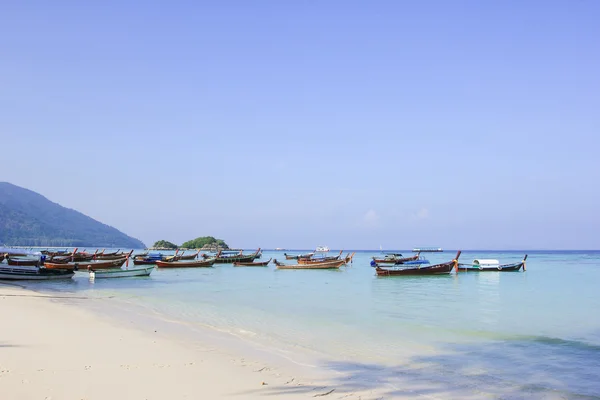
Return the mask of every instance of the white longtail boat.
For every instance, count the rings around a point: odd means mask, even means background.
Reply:
[[[154,265],[146,267],[141,268],[123,269],[95,270],[91,268],[88,269],[90,279],[107,278],[119,278],[128,277],[145,276],[149,276],[154,269]]]

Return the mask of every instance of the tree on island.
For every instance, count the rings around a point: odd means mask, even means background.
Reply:
[[[214,237],[210,236],[205,237],[199,237],[195,239],[186,242],[181,245],[182,248],[195,249],[199,249],[205,246],[218,247],[226,249],[230,248],[223,240],[219,239],[215,239]]]
[[[179,247],[178,246],[168,241],[164,240],[158,240],[160,241],[155,242],[153,246],[151,247],[155,248],[172,249],[176,249]]]

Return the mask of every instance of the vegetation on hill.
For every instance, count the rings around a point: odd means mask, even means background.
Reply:
[[[155,242],[153,246],[151,247],[156,248],[175,249],[179,248],[178,247],[178,246],[171,242],[164,240],[158,240],[160,241]]]
[[[206,245],[212,245],[227,249],[229,248],[227,244],[221,239],[216,239],[211,236],[206,236],[204,237],[199,237],[195,239],[186,242],[181,245],[182,248],[188,248],[190,249],[194,248],[195,249],[204,247]]]
[[[112,227],[99,222],[77,211],[59,205],[32,191],[4,182],[0,182],[0,246],[7,245],[63,247],[95,247],[145,248],[144,244],[140,241],[127,235]]]

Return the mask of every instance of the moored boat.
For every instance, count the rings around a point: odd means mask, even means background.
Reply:
[[[463,272],[503,272],[520,271],[521,267],[526,272],[526,262],[528,255],[526,254],[523,259],[519,262],[506,264],[500,264],[498,260],[492,259],[475,259],[472,264],[458,264],[458,271]]]
[[[86,269],[89,267],[96,269],[102,269],[121,268],[127,261],[129,257],[118,258],[120,259],[110,260],[101,260],[78,262],[59,263],[49,262],[44,262],[44,267],[48,269],[72,269],[70,270]]]
[[[186,255],[184,254],[185,252],[178,256],[175,257],[180,260],[192,260],[197,258],[200,252],[200,250],[196,251],[198,252],[192,254]]]
[[[318,263],[302,264],[285,264],[278,262],[275,258],[274,262],[278,270],[279,269],[338,269],[345,264],[345,260],[339,260],[327,261]]]
[[[156,261],[156,266],[160,268],[180,268],[203,267],[211,267],[215,262],[215,257],[211,258],[199,260],[181,261]]]
[[[302,258],[298,258],[298,264],[309,264],[320,263],[324,262],[331,261],[339,260],[342,254],[343,250],[340,250],[339,254],[336,256],[318,257]]]
[[[100,270],[96,270],[92,268],[88,268],[90,279],[107,278],[119,278],[128,277],[145,276],[149,276],[155,267],[151,266],[152,267],[147,267],[127,269],[118,269]]]
[[[449,274],[452,270],[458,268],[458,259],[462,251],[458,251],[456,257],[452,260],[444,263],[423,267],[419,266],[415,267],[403,267],[403,265],[386,267],[379,266],[372,260],[371,265],[375,267],[376,273],[379,276],[389,276],[422,275],[426,275]]]
[[[40,257],[11,257],[11,256],[7,254],[6,256],[7,264],[11,266],[39,266],[43,263]]]
[[[241,250],[239,253],[228,255],[230,254],[223,255],[220,250],[215,257],[215,263],[222,263],[245,262],[252,262],[254,259],[259,258],[261,252],[259,247],[255,253],[245,255]]]
[[[410,261],[414,261],[419,259],[420,253],[416,255],[407,257],[403,257],[401,253],[387,253],[383,258],[371,257],[377,264],[401,264]]]
[[[266,266],[270,263],[271,259],[271,257],[269,260],[262,262],[235,262],[234,261],[233,266],[238,267],[246,266],[255,267],[262,267]]]
[[[301,258],[310,258],[315,254],[313,253],[308,253],[296,255],[290,255],[286,253],[284,253],[286,260],[295,260]]]
[[[14,267],[0,267],[0,280],[41,280],[64,279],[71,279],[75,273],[71,270],[50,270],[45,268],[33,267]]]

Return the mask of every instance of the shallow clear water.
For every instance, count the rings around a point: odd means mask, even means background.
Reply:
[[[377,277],[368,262],[377,252],[357,252],[352,265],[337,270],[276,270],[273,265],[263,268],[244,268],[223,264],[211,268],[155,270],[150,278],[141,278],[89,281],[85,274],[78,274],[73,281],[27,283],[31,289],[84,292],[88,295],[114,295],[171,318],[201,324],[287,351],[309,353],[324,367],[344,372],[348,381],[388,387],[390,395],[399,394],[404,382],[423,383],[423,389],[414,389],[411,394],[453,393],[498,396],[502,398],[574,398],[600,395],[600,252],[529,252],[526,272],[488,272],[426,277]],[[524,252],[480,252],[462,252],[461,261],[469,262],[476,258],[495,258],[504,263],[520,261]],[[432,263],[452,260],[454,252],[425,254]],[[283,261],[283,252],[264,251],[263,260],[273,257]]]

